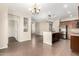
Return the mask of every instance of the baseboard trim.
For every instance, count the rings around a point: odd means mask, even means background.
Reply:
[[[29,41],[31,40],[18,40],[18,42],[22,42]]]
[[[8,45],[4,45],[6,46],[1,46],[0,49],[4,49],[8,48]]]

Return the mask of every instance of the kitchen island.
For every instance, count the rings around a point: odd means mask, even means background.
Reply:
[[[45,43],[51,45],[56,42],[60,40],[61,34],[60,32],[43,32],[43,43]]]

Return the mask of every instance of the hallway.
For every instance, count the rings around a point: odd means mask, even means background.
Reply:
[[[69,56],[73,55],[74,56],[78,54],[76,54],[71,52],[69,42],[69,40],[61,40],[55,43],[51,46],[47,45],[48,44],[43,44],[42,41],[42,37],[33,35],[32,37],[32,41],[28,41],[20,43],[18,42],[14,42],[9,44],[9,48],[0,50],[0,55],[5,56],[3,55],[8,56]]]

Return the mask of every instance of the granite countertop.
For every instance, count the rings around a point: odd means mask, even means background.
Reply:
[[[60,33],[58,32],[51,32],[54,33]]]
[[[71,35],[75,36],[79,36],[79,33],[73,33],[75,32],[71,33]]]

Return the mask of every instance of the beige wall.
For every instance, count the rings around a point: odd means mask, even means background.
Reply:
[[[39,35],[43,35],[43,32],[45,32],[49,31],[49,26],[48,22],[44,21],[42,22],[34,22],[32,25],[32,33],[38,34]]]
[[[48,32],[49,30],[49,26],[48,22],[40,22],[39,25],[40,29],[39,27],[40,33],[40,35],[43,35],[43,32]]]
[[[8,45],[8,9],[6,5],[0,4],[0,49],[7,48],[8,47],[7,43]]]

